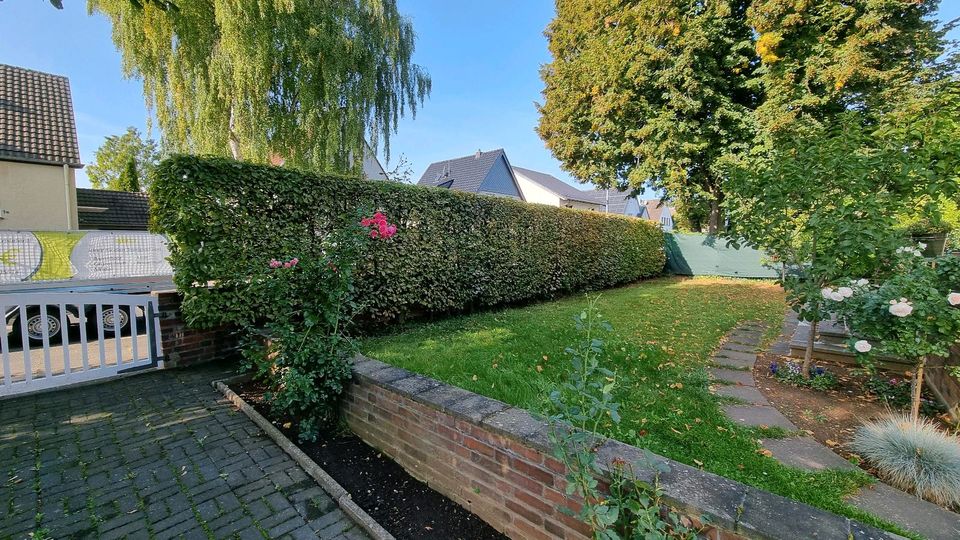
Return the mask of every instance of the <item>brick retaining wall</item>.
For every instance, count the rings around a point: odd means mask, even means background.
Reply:
[[[151,294],[158,299],[159,323],[161,335],[161,343],[164,355],[164,362],[167,367],[182,367],[231,356],[235,353],[237,346],[237,337],[229,326],[201,330],[189,328],[183,320],[180,309],[182,297],[177,291],[155,291]]]
[[[559,511],[557,506],[578,504],[564,494],[563,466],[550,455],[549,424],[518,408],[373,360],[359,357],[354,368],[354,380],[344,400],[344,415],[354,433],[392,458],[413,475],[471,511],[513,539],[586,539],[585,525]],[[692,519],[706,518],[713,527],[706,536],[714,540],[748,538],[781,539],[787,538],[848,539],[891,539],[897,537],[867,525],[660,457],[670,470],[659,477],[666,501]],[[632,462],[639,476],[649,483],[654,476],[644,464],[641,449],[608,439],[598,448],[598,459],[608,469],[615,457]]]

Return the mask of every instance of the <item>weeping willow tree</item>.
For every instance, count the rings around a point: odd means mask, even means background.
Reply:
[[[280,156],[289,165],[316,170],[357,171],[368,142],[377,149],[381,142],[389,158],[389,138],[401,116],[415,111],[430,91],[431,81],[425,70],[411,60],[416,43],[412,23],[398,12],[395,0],[178,0],[164,3],[123,0],[88,0],[88,12],[104,14],[113,24],[113,40],[121,54],[124,76],[142,79],[147,108],[155,113],[166,149],[176,152],[222,155],[263,163]]]

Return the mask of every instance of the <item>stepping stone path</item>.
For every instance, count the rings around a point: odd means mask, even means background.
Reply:
[[[722,346],[711,358],[712,367],[708,371],[715,384],[710,387],[714,395],[735,399],[743,404],[724,404],[723,409],[729,418],[740,425],[758,427],[780,427],[796,434],[780,439],[761,439],[762,446],[771,452],[773,458],[788,466],[811,471],[833,470],[851,470],[857,467],[811,437],[799,435],[798,428],[772,405],[756,387],[753,370],[761,340],[766,328],[762,323],[751,321],[742,324],[728,334]],[[960,539],[960,516],[878,481],[875,485],[862,488],[847,499],[848,503],[932,540]],[[769,347],[769,353],[784,355],[789,353],[789,340],[797,325],[796,314],[788,311],[780,339]]]

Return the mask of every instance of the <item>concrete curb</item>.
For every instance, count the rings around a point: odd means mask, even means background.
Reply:
[[[342,511],[346,514],[370,535],[375,540],[395,540],[395,538],[353,501],[350,494],[341,486],[325,471],[265,418],[228,387],[229,384],[235,384],[249,380],[247,374],[226,379],[213,381],[212,386],[218,390],[261,429],[296,462],[334,499]]]

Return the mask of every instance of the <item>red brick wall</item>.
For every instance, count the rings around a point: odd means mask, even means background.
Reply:
[[[180,311],[182,297],[175,291],[156,291],[151,294],[158,299],[159,323],[165,367],[180,367],[196,364],[230,356],[236,353],[237,341],[231,327],[224,326],[212,329],[197,330],[189,328],[184,321]]]
[[[492,526],[513,538],[538,539],[563,538],[589,538],[588,531],[582,523],[555,510],[558,505],[573,505],[562,492],[563,480],[562,465],[555,459],[488,430],[377,386],[361,383],[353,386],[345,402],[344,411],[349,425],[361,438],[390,456],[415,476],[477,515]]]
[[[548,423],[526,411],[374,360],[358,357],[354,366],[354,381],[347,391],[342,410],[351,429],[367,443],[384,452],[414,476],[471,511],[498,530],[515,539],[586,539],[589,532],[583,524],[559,511],[559,507],[577,508],[577,501],[565,495],[563,466],[552,457]],[[694,521],[704,518],[713,526],[703,537],[715,540],[754,538],[815,538],[845,540],[852,537],[882,539],[895,538],[881,530],[655,455],[654,459],[667,467],[659,477],[665,503]],[[615,458],[631,462],[639,479],[651,485],[655,480],[642,449],[606,439],[597,449],[597,461],[607,471]]]

